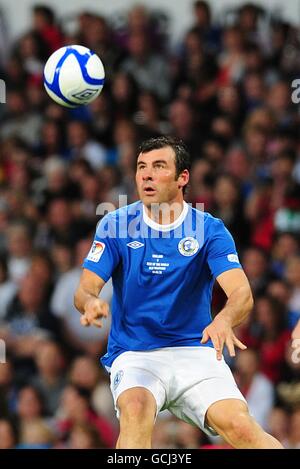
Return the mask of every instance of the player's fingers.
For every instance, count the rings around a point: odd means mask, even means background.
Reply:
[[[235,351],[234,344],[231,338],[227,338],[225,342],[230,356],[233,357],[235,356]]]
[[[87,327],[85,326],[89,326],[90,324],[88,318],[87,319],[86,315],[82,315],[80,318],[81,325]]]
[[[203,334],[201,341],[201,343],[206,343],[209,339],[209,335],[206,329],[204,329]]]
[[[222,359],[222,355],[223,345],[218,335],[217,334],[213,334],[210,336],[213,343],[214,347],[216,351],[217,359],[220,360]]]
[[[90,321],[104,317],[107,317],[109,312],[109,308],[107,303],[105,303],[100,306],[98,305],[93,308],[89,311],[87,313]]]
[[[101,328],[102,326],[102,320],[98,319],[94,319],[91,324],[94,326]]]
[[[104,303],[102,310],[103,308],[103,316],[106,317],[108,316],[109,312],[109,307],[108,303]]]
[[[246,348],[248,347],[244,344],[238,339],[237,338],[234,334],[233,337],[233,341],[236,346],[242,350],[248,349]]]
[[[94,308],[89,311],[86,312],[86,315],[90,323],[92,323],[92,321],[101,318],[103,316],[101,310],[97,309],[99,308]]]

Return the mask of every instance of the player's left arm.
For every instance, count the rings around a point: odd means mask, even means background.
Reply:
[[[221,361],[222,353],[225,344],[229,352],[230,356],[235,356],[235,346],[243,350],[247,347],[239,341],[233,332],[233,328],[241,323],[249,314],[253,306],[253,299],[251,289],[247,278],[243,270],[239,268],[235,268],[226,271],[217,276],[216,279],[227,296],[227,301],[224,307],[214,319],[210,325],[206,327],[203,333],[202,344],[211,339],[216,350],[217,354],[217,359]]]

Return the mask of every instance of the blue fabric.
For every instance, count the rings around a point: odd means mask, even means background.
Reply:
[[[112,277],[114,289],[112,308],[112,324],[108,344],[108,351],[101,360],[108,369],[116,357],[124,351],[148,350],[165,347],[180,346],[201,346],[200,342],[204,328],[211,322],[211,312],[210,308],[213,284],[216,277],[225,271],[235,268],[241,268],[233,239],[221,220],[214,218],[210,214],[199,211],[189,206],[184,221],[178,228],[165,232],[156,227],[150,227],[144,220],[142,202],[137,202],[106,215],[98,225],[92,248],[82,266],[95,273],[105,281]],[[212,346],[210,341],[206,346]]]

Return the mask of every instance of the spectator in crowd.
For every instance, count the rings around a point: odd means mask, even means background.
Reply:
[[[84,389],[87,389],[91,394],[91,399],[94,407],[97,412],[104,416],[112,422],[116,424],[114,406],[111,394],[109,390],[109,381],[106,374],[99,368],[91,356],[80,356],[74,360],[71,366],[69,379],[71,383]]]
[[[56,424],[60,432],[67,437],[76,424],[90,424],[97,429],[99,436],[105,447],[113,447],[116,441],[116,435],[110,423],[106,419],[95,412],[90,401],[90,395],[88,391],[74,385],[68,385],[64,390],[62,397],[61,404],[58,410],[57,420]]]
[[[53,445],[55,438],[49,426],[40,418],[36,418],[28,421],[24,421],[21,426],[20,443],[16,447],[16,449],[50,449]]]
[[[238,181],[231,175],[224,174],[219,176],[216,181],[214,186],[213,193],[214,195],[211,210],[212,214],[217,217],[222,219],[225,225],[233,235],[238,249],[242,246],[246,246],[248,244],[249,226],[243,212],[243,201],[241,195],[241,190]]]
[[[290,419],[290,422],[288,434],[287,445],[286,447],[290,449],[299,449],[300,447],[300,410],[298,409],[293,412]]]
[[[17,288],[15,283],[9,280],[8,274],[8,270],[6,258],[0,256],[0,296],[1,300],[0,305],[0,322],[6,316],[7,312],[7,308],[13,297],[15,296]]]
[[[280,407],[274,407],[271,412],[269,416],[268,425],[269,430],[273,436],[275,436],[282,444],[286,449],[288,445],[289,419],[287,411]]]
[[[0,137],[5,139],[13,136],[17,136],[21,138],[30,145],[34,145],[38,140],[42,120],[40,116],[28,109],[24,93],[18,89],[14,89],[8,90],[7,95],[6,115],[4,116],[0,131]]]
[[[46,425],[46,421],[44,419],[44,404],[41,396],[37,389],[30,385],[25,385],[21,387],[18,393],[18,397],[15,417],[21,435],[24,430],[26,425],[34,424],[36,422],[43,422],[44,425]]]
[[[106,446],[104,442],[101,439],[98,432],[96,427],[90,424],[86,423],[79,423],[74,425],[70,433],[70,436],[67,445],[68,448],[73,449],[104,449]]]
[[[100,168],[105,164],[106,158],[106,152],[104,146],[100,143],[92,139],[88,126],[84,122],[80,121],[71,121],[67,127],[67,134],[69,153],[69,157],[73,160],[79,158],[83,158],[87,160],[90,164],[92,168],[96,170]]]
[[[45,413],[50,416],[54,414],[59,406],[60,398],[67,381],[64,372],[66,361],[64,357],[60,346],[56,343],[52,341],[44,341],[38,345],[34,356],[36,367],[38,372],[31,381],[31,383],[40,393],[45,404]]]
[[[78,351],[94,354],[99,354],[104,346],[107,337],[109,325],[109,321],[107,321],[102,329],[86,328],[82,328],[77,312],[73,303],[72,293],[74,292],[79,280],[81,273],[81,268],[82,260],[85,256],[90,246],[90,240],[86,239],[79,242],[76,247],[76,266],[72,269],[61,276],[56,285],[51,302],[51,307],[55,316],[61,320],[63,324],[64,335],[69,346]],[[107,302],[111,302],[112,292],[112,284],[108,282],[103,293]]]
[[[252,246],[254,247],[249,247],[244,251],[243,258],[243,267],[250,283],[251,287],[255,294],[258,294],[263,292],[269,280],[268,261],[266,253],[262,249]]]
[[[46,6],[41,5],[37,5],[33,7],[33,29],[38,32],[43,40],[47,45],[50,52],[51,53],[63,46],[63,36],[59,28],[56,23],[55,15],[52,9]]]
[[[169,97],[170,91],[170,72],[167,61],[160,55],[153,52],[149,43],[149,38],[144,30],[142,31],[131,31],[128,44],[129,57],[122,63],[122,70],[134,77],[138,85],[145,90],[154,92],[162,101],[166,101]]]
[[[27,273],[31,264],[32,246],[32,240],[29,225],[22,222],[15,222],[9,226],[7,234],[8,269],[9,274],[9,278],[17,284],[22,280]]]
[[[259,371],[260,363],[260,359],[258,353],[253,349],[248,348],[244,353],[238,353],[235,365],[235,378],[240,389],[247,401],[250,413],[263,428],[267,431],[269,431],[268,424],[270,413],[274,405],[275,390],[271,381]]]
[[[255,315],[259,332],[258,332],[260,344],[259,346],[260,354],[260,369],[273,383],[277,383],[282,378],[286,347],[290,339],[290,332],[286,326],[287,320],[286,311],[283,305],[276,300],[265,295],[257,299],[255,309]]]
[[[17,390],[16,376],[13,362],[10,357],[6,357],[5,363],[1,363],[0,370],[0,407],[2,416],[9,415],[7,416],[12,416],[14,412],[16,404]]]
[[[10,420],[1,418],[0,421],[0,448],[1,450],[6,449],[14,449],[17,443],[17,430],[14,423]]]
[[[38,344],[47,338],[62,340],[60,332],[60,324],[58,319],[52,315],[46,303],[46,291],[45,286],[42,281],[33,274],[29,274],[21,282],[19,291],[9,306],[7,313],[0,331],[1,336],[6,342],[13,355],[15,364],[17,365],[17,372],[24,377],[28,373],[33,370],[33,361],[35,352]]]

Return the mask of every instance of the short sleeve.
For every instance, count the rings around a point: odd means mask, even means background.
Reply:
[[[222,221],[215,218],[209,229],[209,237],[207,251],[207,260],[212,276],[215,278],[223,272],[236,268],[242,268],[241,264],[240,264],[234,241],[232,236]]]
[[[106,282],[109,280],[120,261],[119,249],[118,248],[116,236],[116,228],[114,225],[115,220],[108,213],[98,224],[95,236],[89,252],[83,262],[82,266],[87,269],[95,273]]]

